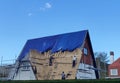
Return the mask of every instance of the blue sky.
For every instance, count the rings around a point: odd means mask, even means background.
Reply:
[[[1,59],[2,55],[4,60],[8,59],[12,59],[18,56],[19,56],[20,53],[27,40],[30,39],[36,38],[53,35],[71,32],[78,31],[86,29],[88,29],[90,34],[91,39],[94,52],[107,52],[109,56],[109,51],[112,51],[111,50],[115,52],[115,59],[119,58],[120,52],[120,37],[119,39],[120,31],[120,0],[0,0],[0,51],[0,57]]]

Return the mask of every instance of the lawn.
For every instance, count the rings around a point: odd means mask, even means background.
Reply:
[[[120,79],[116,79],[110,80],[112,79],[109,79],[105,80],[41,80],[27,81],[0,81],[0,83],[120,83]]]

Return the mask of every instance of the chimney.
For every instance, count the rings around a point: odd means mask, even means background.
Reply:
[[[111,65],[114,61],[114,52],[112,51],[110,51],[110,63]]]

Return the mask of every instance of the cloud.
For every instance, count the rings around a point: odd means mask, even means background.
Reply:
[[[32,9],[27,12],[27,16],[31,17],[29,16],[31,16],[36,12],[44,11],[49,9],[53,7],[52,6],[50,3],[47,2],[42,5],[44,6],[40,6],[40,9],[36,11],[33,9]],[[31,10],[35,12],[30,12]]]
[[[28,16],[32,16],[32,13],[28,13]]]
[[[39,8],[41,9],[39,10],[44,11],[48,9],[52,8],[52,5],[51,4],[47,2],[48,3],[43,4],[45,5]]]
[[[45,8],[49,8],[48,9],[52,7],[53,6],[49,3],[45,3]]]

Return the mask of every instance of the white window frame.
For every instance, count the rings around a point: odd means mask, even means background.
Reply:
[[[84,55],[88,55],[88,49],[86,48],[84,48]]]
[[[118,75],[118,69],[110,69],[110,75]]]

